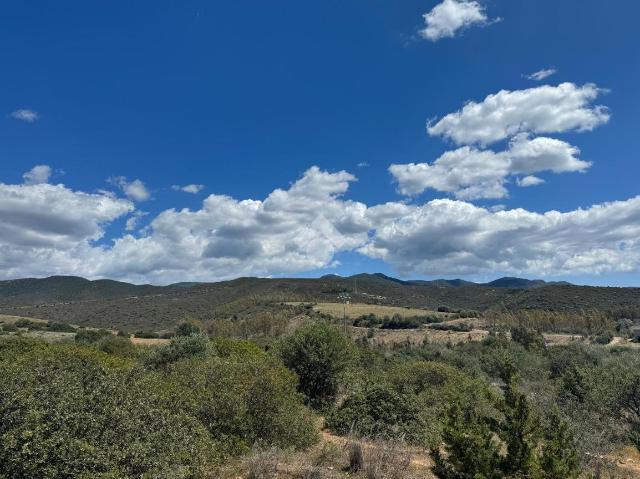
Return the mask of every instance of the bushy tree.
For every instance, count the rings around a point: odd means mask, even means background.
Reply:
[[[548,436],[547,440],[543,446],[540,461],[541,479],[573,479],[578,477],[580,471],[579,466],[579,460],[573,444],[573,438],[568,428],[568,424],[558,418],[555,418],[555,426]]]
[[[200,323],[194,320],[189,319],[184,321],[178,325],[175,332],[176,336],[189,336],[194,334],[198,334],[202,332],[202,327]]]
[[[545,341],[543,336],[538,330],[521,326],[518,326],[511,328],[511,336],[512,340],[520,344],[530,351],[541,351],[545,349]]]
[[[353,357],[353,347],[351,342],[340,333],[338,329],[324,322],[317,322],[299,329],[292,335],[282,341],[278,348],[279,353],[285,365],[296,373],[299,378],[299,389],[306,397],[308,403],[316,409],[330,404],[335,398],[338,391],[342,375],[349,365]]]

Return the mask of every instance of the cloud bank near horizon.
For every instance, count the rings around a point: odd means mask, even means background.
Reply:
[[[213,193],[204,199],[199,209],[167,209],[151,219],[149,225],[134,234],[123,229],[105,242],[106,230],[141,215],[131,200],[107,191],[93,193],[73,190],[64,185],[43,183],[0,184],[0,264],[3,278],[71,274],[92,278],[106,277],[137,282],[166,283],[185,280],[204,281],[221,280],[245,275],[266,276],[297,273],[331,266],[340,252],[357,252],[368,257],[380,259],[402,274],[437,275],[444,274],[473,275],[499,272],[542,276],[640,272],[640,197],[564,212],[552,211],[537,213],[522,209],[494,210],[456,199],[439,199],[413,204],[401,201],[370,205],[344,198],[356,177],[347,171],[327,172],[314,165],[287,189],[275,188],[265,199],[237,199]]]

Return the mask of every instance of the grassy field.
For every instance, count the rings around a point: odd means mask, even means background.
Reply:
[[[354,319],[360,316],[368,314],[374,314],[379,317],[390,316],[397,314],[403,317],[413,317],[429,315],[436,315],[447,316],[447,313],[440,313],[433,311],[422,309],[403,307],[388,306],[369,304],[354,303],[346,305],[346,314],[348,318]],[[313,307],[315,311],[330,315],[335,318],[342,318],[344,313],[344,305],[341,303],[316,303]],[[296,305],[301,303],[290,303],[288,304]]]

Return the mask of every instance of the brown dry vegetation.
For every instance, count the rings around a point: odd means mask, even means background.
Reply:
[[[439,313],[431,310],[396,306],[389,306],[361,303],[352,303],[345,305],[338,303],[329,302],[327,303],[317,303],[313,305],[313,309],[318,312],[330,315],[335,318],[342,318],[345,311],[347,318],[354,319],[360,316],[371,314],[381,317],[398,315],[404,318],[424,316],[429,315],[447,317],[447,313]],[[288,303],[293,305],[298,303]]]

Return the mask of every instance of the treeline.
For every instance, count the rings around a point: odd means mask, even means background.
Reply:
[[[58,332],[73,333],[77,331],[77,328],[67,324],[53,321],[34,321],[24,318],[20,318],[14,322],[5,324],[0,327],[0,333],[13,333],[24,329],[32,331],[39,331]]]
[[[579,312],[560,312],[541,310],[521,310],[513,312],[504,311],[500,312],[485,312],[484,317],[487,326],[490,330],[507,331],[514,327],[524,327],[537,329],[543,332],[590,335],[596,335],[608,331],[616,331],[617,322],[608,313],[596,310],[591,310]]]

